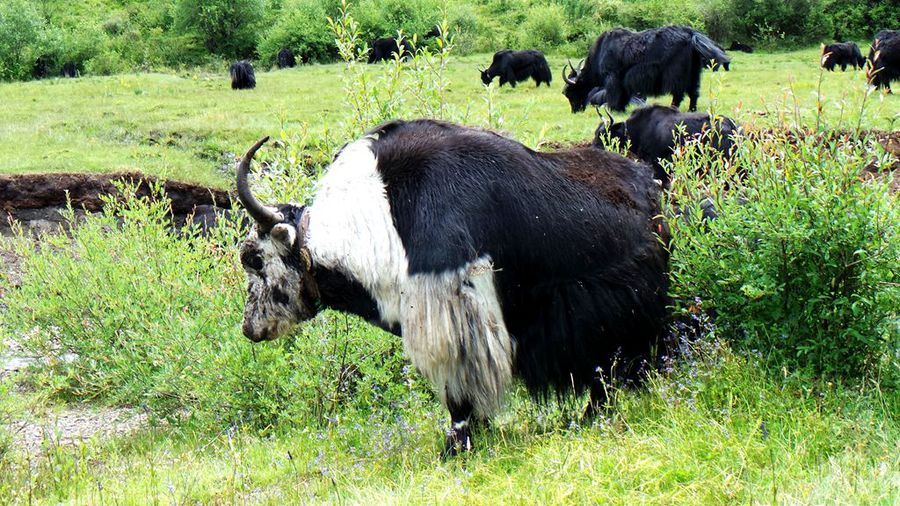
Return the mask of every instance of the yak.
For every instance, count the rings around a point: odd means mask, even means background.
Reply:
[[[867,73],[869,83],[879,88],[886,88],[888,93],[891,93],[890,83],[895,80],[900,80],[900,30],[883,30],[877,33],[871,46],[868,59],[870,63]]]
[[[726,49],[729,51],[736,51],[748,53],[753,53],[754,49],[750,46],[737,41],[732,41],[731,45]]]
[[[78,76],[80,72],[76,63],[71,61],[63,63],[61,74],[63,78],[74,78]]]
[[[537,88],[543,82],[550,86],[552,78],[552,73],[543,52],[536,50],[513,51],[508,48],[495,53],[491,65],[486,69],[480,69],[481,79],[484,85],[489,85],[495,77],[499,77],[500,87],[507,83],[514,88],[517,82],[524,81],[530,78],[534,79]]]
[[[862,55],[858,46],[853,42],[848,41],[842,43],[838,42],[822,46],[821,66],[829,71],[833,71],[836,66],[840,66],[842,71],[846,71],[847,67],[862,69],[865,65],[865,59]]]
[[[715,70],[719,65],[729,70],[730,60],[722,48],[702,33],[686,26],[669,26],[635,33],[619,27],[603,33],[594,43],[588,54],[584,65],[577,69],[570,63],[571,71],[568,76],[563,68],[563,78],[566,83],[562,92],[569,101],[573,113],[583,111],[588,103],[590,91],[595,88],[606,89],[606,105],[613,110],[623,112],[631,97],[638,93],[648,97],[671,93],[673,97],[672,105],[678,108],[686,92],[690,99],[690,110],[695,112],[700,85],[700,76],[703,68],[710,64]]]
[[[399,41],[395,37],[377,38],[372,42],[368,60],[369,65],[378,62],[393,59],[396,53],[402,60],[414,54],[414,48],[410,42],[404,38]]]
[[[231,86],[233,90],[244,89],[252,89],[256,87],[256,82],[254,70],[250,62],[245,60],[241,60],[232,64],[229,69],[231,80]]]
[[[42,55],[36,59],[32,69],[32,77],[35,79],[42,79],[47,77],[50,75],[53,68],[56,64],[56,60],[53,56],[47,55]]]
[[[605,148],[608,140],[617,139],[622,146],[630,142],[630,149],[637,157],[653,166],[656,178],[662,182],[664,187],[669,187],[670,177],[660,162],[671,158],[676,148],[693,139],[710,146],[727,157],[731,157],[734,150],[734,136],[738,131],[738,127],[732,119],[720,116],[713,118],[708,113],[683,113],[672,107],[656,105],[636,109],[625,122],[612,123],[612,121],[602,123],[595,132],[594,147]]]
[[[606,104],[606,91],[603,89],[598,87],[591,90],[588,100],[588,104],[598,108]],[[646,105],[646,99],[641,95],[636,93],[629,101],[629,105],[640,106]]]
[[[289,48],[285,47],[280,50],[277,55],[277,65],[279,69],[292,68],[296,66],[296,59],[293,53]]]
[[[253,342],[273,340],[326,307],[355,314],[400,337],[411,363],[430,381],[451,415],[444,456],[472,448],[471,424],[487,421],[498,410],[515,374],[538,400],[569,392],[590,392],[593,404],[604,400],[603,379],[615,374],[639,380],[666,324],[667,313],[667,229],[660,217],[659,188],[649,167],[589,146],[542,154],[495,133],[434,120],[389,121],[343,147],[325,172],[309,205],[286,204],[264,205],[254,197],[247,183],[251,160],[266,138],[256,143],[241,160],[236,171],[238,198],[255,223],[240,249],[240,260],[249,282],[242,331]]]

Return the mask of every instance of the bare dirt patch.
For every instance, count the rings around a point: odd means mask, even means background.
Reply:
[[[37,455],[49,448],[60,446],[69,446],[93,440],[103,440],[111,438],[126,436],[147,425],[147,415],[138,410],[71,404],[59,411],[36,416],[30,420],[16,420],[9,423],[5,428],[12,437],[14,447],[24,455]]]
[[[134,172],[107,174],[72,174],[66,173],[44,174],[0,175],[0,234],[8,235],[12,232],[11,223],[18,222],[33,231],[57,231],[66,221],[61,211],[70,203],[75,211],[76,219],[88,213],[101,211],[103,204],[101,196],[118,194],[114,182],[126,182],[138,184],[137,196],[150,196],[152,185],[161,183],[166,196],[170,201],[176,224],[182,223],[189,215],[204,226],[212,225],[218,214],[230,209],[232,205],[231,194],[223,190],[175,181],[162,181]]]

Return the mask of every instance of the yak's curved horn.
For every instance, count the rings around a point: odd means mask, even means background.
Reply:
[[[562,78],[566,83],[570,85],[574,85],[576,80],[569,78],[566,72],[566,65],[564,65],[562,69]]]
[[[276,224],[283,220],[281,213],[275,212],[260,203],[253,195],[249,187],[248,179],[252,158],[260,147],[270,139],[266,136],[251,147],[243,157],[240,162],[237,169],[237,191],[239,200],[249,214],[258,224],[261,230],[269,230]]]
[[[608,119],[608,124],[611,125],[614,123],[614,119],[609,111],[609,109],[608,107],[604,107],[604,111]]]

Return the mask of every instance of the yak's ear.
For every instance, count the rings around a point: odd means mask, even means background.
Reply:
[[[292,225],[281,223],[274,226],[271,231],[270,234],[274,239],[288,246],[292,246],[296,238],[296,230]]]

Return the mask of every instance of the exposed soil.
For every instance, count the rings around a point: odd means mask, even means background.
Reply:
[[[75,212],[76,219],[87,213],[101,211],[103,204],[102,195],[116,195],[117,191],[113,183],[117,181],[139,183],[137,194],[141,196],[150,196],[150,185],[159,182],[154,178],[134,172],[104,174],[71,174],[67,173],[45,174],[0,175],[0,211],[4,215],[0,219],[0,235],[10,235],[11,223],[16,220],[28,230],[39,231],[58,230],[66,221],[61,212],[70,201]],[[182,223],[189,215],[205,227],[212,226],[220,213],[230,209],[232,202],[230,194],[222,190],[177,181],[163,181],[163,189],[170,200],[176,224]]]

